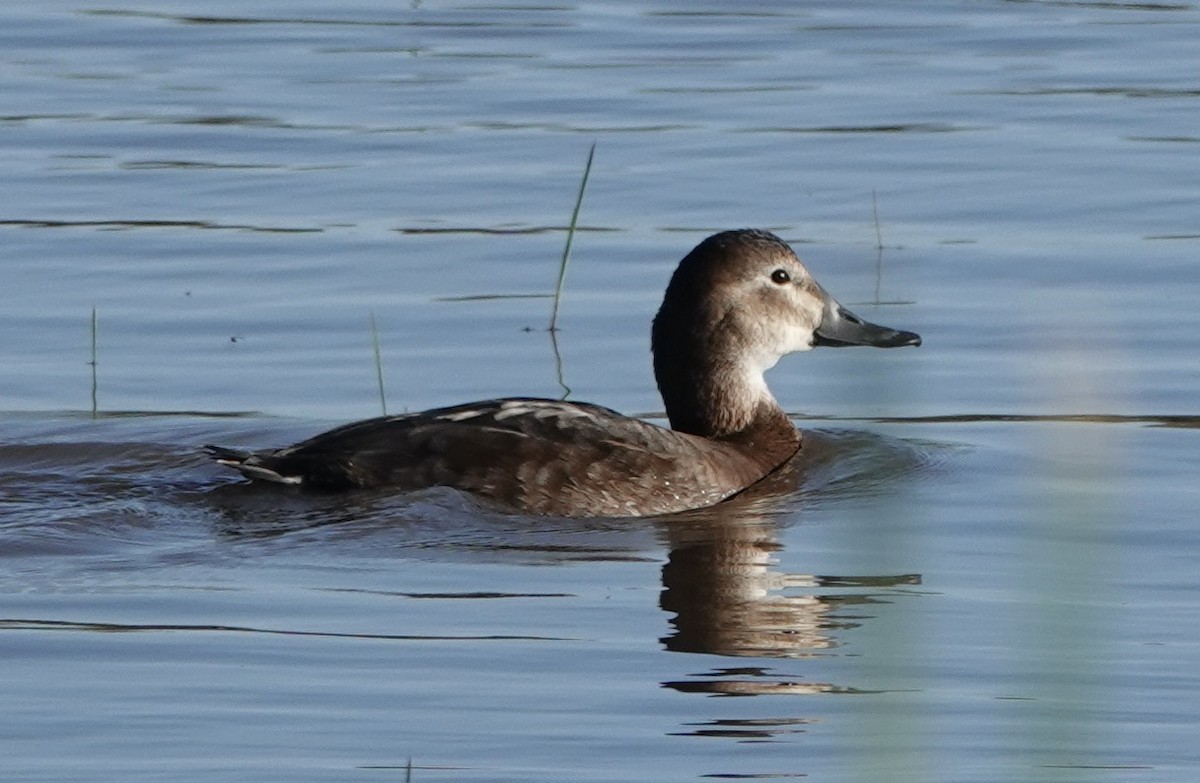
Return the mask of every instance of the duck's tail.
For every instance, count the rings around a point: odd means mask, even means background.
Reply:
[[[206,445],[202,448],[220,464],[231,467],[241,472],[243,476],[252,480],[259,480],[287,484],[299,484],[303,481],[300,476],[286,476],[261,463],[260,456],[253,452],[213,445]]]

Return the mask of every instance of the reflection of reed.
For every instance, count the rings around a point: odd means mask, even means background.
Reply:
[[[886,301],[881,299],[883,272],[883,257],[886,247],[884,243],[878,208],[877,191],[872,191],[871,201],[872,209],[872,215],[876,240],[875,286],[873,299],[866,303],[876,306],[883,305],[905,305],[915,303],[910,300],[892,300]]]
[[[566,384],[562,355],[559,348],[557,337],[558,329],[549,329],[548,331],[556,369],[556,380],[563,393],[559,399],[566,401],[570,396],[572,392],[571,388]]]
[[[1124,563],[1112,557],[1124,547],[1111,545],[1112,537],[1125,535],[1139,514],[1127,504],[1124,462],[1129,457],[1121,428],[1065,425],[1032,429],[1028,452],[1030,505],[1023,551],[1017,551],[1015,581],[1023,590],[1013,591],[1029,608],[1013,641],[1013,682],[1023,682],[1027,690],[1009,695],[1031,698],[1011,725],[1028,735],[1022,746],[1028,768],[1057,769],[1094,769],[1113,759],[1114,748],[1104,739],[1105,724],[1122,705],[1112,704],[1110,648],[1125,635],[1123,612],[1110,610],[1113,580]],[[1109,341],[1100,352],[1091,333],[1078,334],[1061,326],[1047,335],[1049,348],[1036,355],[1036,370],[1046,404],[1083,410],[1126,409],[1130,407],[1118,373],[1111,373],[1112,362],[1120,363],[1120,341]],[[1131,421],[1152,426],[1195,427],[1200,416],[1133,417],[1075,416],[1051,421],[1101,423]],[[1094,322],[1102,322],[1108,310],[1096,310]]]

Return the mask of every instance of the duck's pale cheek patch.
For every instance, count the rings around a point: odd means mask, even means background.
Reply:
[[[811,350],[814,346],[814,334],[812,329],[790,324],[782,330],[780,354]]]

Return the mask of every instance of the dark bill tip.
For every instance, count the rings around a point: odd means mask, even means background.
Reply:
[[[912,332],[899,330],[889,330],[893,335],[873,345],[877,347],[889,348],[911,346],[915,347],[920,346],[922,342],[921,337],[917,334]]]

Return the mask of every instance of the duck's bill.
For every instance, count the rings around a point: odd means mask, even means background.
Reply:
[[[919,346],[922,342],[920,336],[912,332],[897,330],[870,323],[858,317],[831,298],[827,298],[822,320],[814,334],[814,346],[844,347],[849,346],[870,346],[884,348],[908,346]]]

